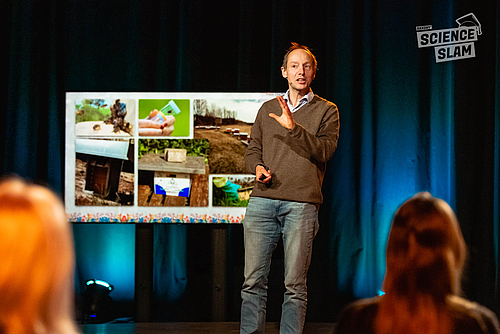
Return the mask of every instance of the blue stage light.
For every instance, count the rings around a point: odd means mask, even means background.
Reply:
[[[86,281],[87,290],[84,295],[85,309],[85,322],[100,323],[109,321],[112,319],[111,308],[111,299],[108,294],[115,288],[112,285],[102,280],[92,279]]]
[[[100,280],[90,279],[92,280],[88,280],[86,283],[87,286],[94,284],[96,284],[102,286],[106,288],[110,291],[114,290],[113,289],[113,286],[108,283],[104,281]]]

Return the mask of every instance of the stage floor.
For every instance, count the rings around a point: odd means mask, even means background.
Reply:
[[[82,331],[85,334],[162,334],[166,333],[173,334],[187,333],[192,334],[212,334],[239,333],[239,322],[178,322],[176,323],[129,323],[107,324],[89,324],[81,325]],[[303,334],[333,334],[334,324],[330,323],[306,323]],[[266,334],[279,334],[279,323],[266,323]]]

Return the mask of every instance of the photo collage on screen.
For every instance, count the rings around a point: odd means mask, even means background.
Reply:
[[[74,115],[74,166],[67,162],[67,170],[74,168],[74,195],[67,192],[74,201],[75,220],[86,222],[91,221],[162,222],[231,222],[231,215],[224,212],[224,208],[246,208],[256,178],[247,171],[244,159],[244,153],[251,139],[251,128],[260,105],[269,97],[234,98],[213,94],[180,98],[148,98],[126,93],[89,94],[84,97],[80,92],[72,104],[72,110],[66,111]],[[106,210],[95,210],[105,206]],[[233,219],[240,223],[241,218]]]

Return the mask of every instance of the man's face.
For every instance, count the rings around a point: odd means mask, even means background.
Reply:
[[[297,91],[303,93],[308,93],[310,85],[315,76],[313,60],[309,53],[302,49],[296,49],[288,55],[287,67],[285,70],[282,66],[282,73],[283,77],[287,79],[289,85],[289,89]]]

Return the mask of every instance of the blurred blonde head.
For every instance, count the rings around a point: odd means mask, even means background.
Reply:
[[[44,187],[28,183],[18,178],[10,178],[0,181],[0,332],[4,334],[23,333],[76,333],[77,331],[73,318],[73,291],[74,251],[72,233],[62,202],[53,192]]]
[[[456,217],[453,211],[445,201],[434,197],[428,192],[422,192],[417,194],[408,200],[399,208],[394,217],[389,237],[386,256],[387,268],[383,286],[386,293],[382,298],[376,322],[377,333],[450,333],[452,324],[446,309],[447,296],[460,294],[461,277],[466,257],[466,246]]]

